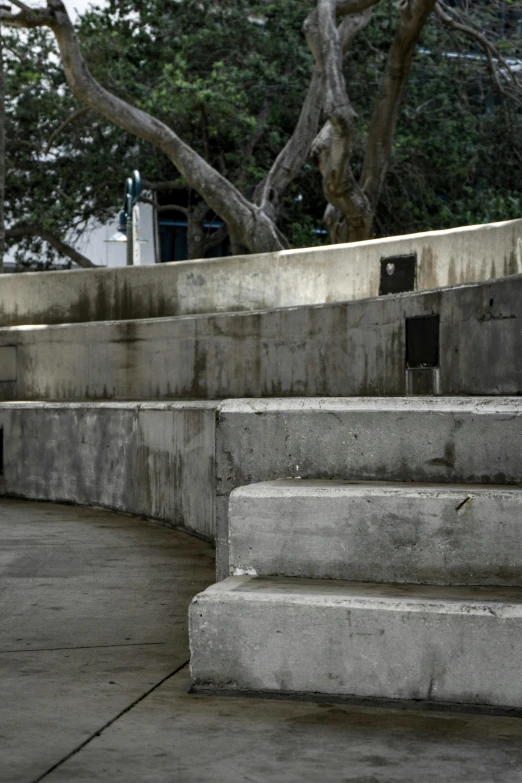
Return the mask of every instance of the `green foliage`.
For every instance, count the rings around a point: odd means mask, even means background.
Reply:
[[[311,58],[300,27],[314,0],[265,2],[258,0],[111,0],[101,8],[94,8],[81,19],[78,29],[82,50],[94,75],[111,91],[162,120],[250,198],[292,131],[310,79]],[[442,30],[435,21],[429,21],[416,55],[399,121],[392,162],[375,222],[378,236],[518,217],[522,212],[522,113],[496,91],[479,50]],[[91,111],[69,123],[46,150],[52,134],[79,106],[66,87],[52,35],[42,29],[22,33],[5,33],[8,89],[7,126],[8,171],[6,213],[8,225],[33,222],[75,242],[92,220],[103,222],[113,219],[120,206],[124,178],[137,167],[145,179],[156,181],[176,179],[177,172],[162,152],[114,127]],[[348,91],[359,118],[354,164],[356,172],[361,170],[367,131],[396,21],[395,4],[386,0],[375,8],[373,22],[356,41],[345,62]],[[310,162],[290,188],[282,203],[279,225],[294,247],[326,241],[318,232],[325,204],[319,174]],[[499,14],[493,3],[482,8],[482,17],[473,17],[477,7],[471,3],[470,21],[478,20],[508,56],[521,56],[519,35],[510,16],[499,29]],[[26,262],[42,258],[42,243],[30,238],[19,245],[18,256]],[[475,59],[448,58],[447,52],[475,55]],[[54,251],[46,251],[45,264],[53,263]]]
[[[8,227],[24,224],[35,225],[62,237],[67,234],[73,245],[92,220],[103,222],[114,217],[115,210],[120,201],[124,176],[132,165],[136,141],[91,113],[84,114],[65,128],[48,150],[48,145],[53,133],[80,105],[72,97],[66,86],[52,35],[45,30],[38,29],[19,35],[4,31],[7,87],[6,116],[6,223]],[[56,259],[56,253],[38,238],[29,237],[17,242],[16,258],[21,265],[50,267]]]
[[[482,52],[471,42],[446,31],[432,19],[426,27],[414,60],[398,124],[392,159],[376,218],[376,235],[383,236],[516,218],[522,214],[522,111],[500,95],[494,85]],[[356,42],[347,64],[347,83],[350,96],[359,115],[359,126],[355,168],[361,168],[367,131],[386,57],[395,17],[385,3],[376,9],[372,23]],[[490,37],[503,44],[505,57],[518,57],[520,49],[520,36],[502,40],[492,21],[499,22],[490,5],[485,21],[482,17],[468,20],[488,23]],[[460,56],[448,57],[448,53]]]

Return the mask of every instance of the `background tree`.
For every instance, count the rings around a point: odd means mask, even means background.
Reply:
[[[27,95],[40,91],[41,119],[49,114],[48,131],[31,140],[38,154],[24,157],[46,170],[43,197],[30,202],[60,206],[44,213],[54,226],[80,232],[91,214],[101,219],[120,202],[119,184],[129,169],[138,165],[155,189],[182,188],[190,192],[186,203],[177,205],[188,219],[191,256],[203,255],[217,238],[202,229],[212,211],[224,219],[235,248],[266,250],[291,244],[313,244],[322,209],[321,186],[329,202],[326,217],[333,239],[357,238],[506,216],[520,208],[520,169],[499,166],[499,160],[512,161],[519,153],[517,137],[521,114],[506,100],[517,96],[518,84],[490,50],[488,59],[475,20],[437,3],[401,1],[398,13],[390,3],[347,0],[296,3],[196,2],[116,2],[87,15],[78,28],[82,47],[98,81],[112,90],[107,94],[86,71],[62,5],[54,0],[41,12],[23,9],[6,21],[30,28],[30,35],[46,36],[40,25],[50,25],[61,44],[68,81],[76,94],[105,113],[86,112],[64,87],[61,71],[54,63],[56,81],[34,78]],[[458,52],[455,23],[462,25],[472,47],[481,46],[475,60],[449,60],[444,54]],[[306,26],[316,69],[299,30],[307,7],[312,11]],[[106,116],[156,144],[156,148],[107,123]],[[323,174],[320,180],[307,156],[315,138],[314,153]],[[13,215],[24,216],[31,206],[20,197]],[[26,72],[33,50],[29,44],[21,61]],[[42,62],[30,72],[47,74],[42,46]],[[441,13],[425,24],[432,6]],[[257,25],[255,14],[263,14],[264,26]],[[404,111],[397,127],[400,104],[404,98]],[[422,31],[422,47],[412,56]],[[488,65],[495,81],[484,78]],[[317,136],[322,111],[325,123]],[[497,49],[506,43],[497,35]]]

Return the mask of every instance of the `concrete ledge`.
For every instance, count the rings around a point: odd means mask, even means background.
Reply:
[[[16,382],[0,384],[4,399],[33,400],[86,400],[223,399],[230,397],[365,396],[404,395],[409,387],[407,364],[416,363],[428,378],[414,387],[424,394],[510,395],[522,393],[522,275],[493,282],[351,302],[248,313],[189,316],[178,318],[52,326],[0,328],[0,346],[17,346]],[[433,349],[428,356],[409,356],[410,342],[421,347],[430,343],[422,335],[427,330],[433,333]],[[422,368],[425,362],[437,365],[433,373]]]
[[[393,237],[350,244],[284,251],[278,253],[173,263],[142,267],[3,275],[0,281],[0,325],[49,324],[112,320],[122,320],[283,307],[334,302],[377,296],[380,288],[381,259],[408,254],[417,254],[417,269],[414,284],[416,291],[522,273],[522,219],[505,222]]]
[[[214,460],[215,404],[199,402],[180,403],[26,404],[14,403],[0,406],[0,428],[3,438],[3,493],[20,497],[100,506],[157,519],[169,525],[186,528],[207,539],[214,539]]]
[[[231,577],[194,598],[190,609],[191,671],[195,686],[233,691],[247,690],[292,693],[307,692],[375,698],[416,699],[521,708],[522,704],[522,665],[520,657],[520,635],[522,631],[522,591],[517,588],[466,588],[378,585],[328,581]]]
[[[430,485],[371,482],[361,483],[326,480],[281,480],[240,487],[231,493],[229,507],[229,568],[232,575],[250,574],[374,582],[399,582],[429,584],[493,585],[522,586],[522,489],[467,485]]]

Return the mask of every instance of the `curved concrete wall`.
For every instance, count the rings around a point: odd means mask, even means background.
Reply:
[[[522,394],[522,275],[489,282],[365,300],[249,313],[189,316],[178,318],[0,329],[0,400],[102,400],[215,399],[232,397],[323,396],[399,396],[410,393],[483,395]],[[439,316],[438,338],[440,346],[437,370],[406,371],[407,318],[423,339],[421,316]],[[422,388],[409,388],[409,382],[430,382]]]
[[[140,319],[192,314],[250,310],[336,302],[375,296],[379,294],[381,259],[389,256],[417,254],[416,291],[522,273],[522,219],[505,222],[373,240],[351,244],[292,250],[260,255],[193,261],[139,267],[0,275],[0,325],[76,323],[92,321]]]
[[[433,398],[411,399],[319,398],[226,400],[221,402],[135,403],[0,403],[0,427],[4,474],[0,476],[0,494],[100,506],[155,518],[169,525],[182,526],[208,539],[217,539],[220,568],[227,575],[228,519],[228,495],[237,486],[285,477],[371,480],[516,484],[522,483],[522,398],[491,399]]]
[[[208,539],[214,539],[215,403],[182,402],[146,404],[133,403],[63,404],[41,403],[0,405],[0,429],[3,458],[3,473],[0,477],[0,493],[27,498],[100,506],[157,519],[173,526],[183,526]]]

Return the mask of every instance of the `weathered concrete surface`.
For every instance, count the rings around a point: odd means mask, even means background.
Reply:
[[[0,492],[21,497],[99,505],[156,518],[170,525],[183,526],[218,543],[219,575],[228,575],[228,497],[232,489],[255,482],[290,477],[300,478],[522,484],[522,398],[466,400],[462,398],[302,399],[232,400],[223,402],[117,403],[8,403],[0,404],[0,429],[3,434],[4,475],[0,479]]]
[[[187,611],[190,598],[213,580],[213,553],[209,544],[160,526],[104,511],[7,500],[0,500],[0,586],[2,619],[0,625],[0,733],[2,737],[0,760],[0,779],[6,783],[32,783],[62,759],[188,660]]]
[[[253,574],[376,582],[398,582],[430,584],[493,585],[522,586],[522,487],[515,488],[468,485],[428,485],[373,482],[364,483],[293,479],[254,484],[235,489],[229,498],[229,571],[231,575]]]
[[[214,468],[215,404],[201,402],[169,403],[32,404],[14,403],[0,407],[0,426],[3,430],[4,462],[3,490],[8,495],[101,506],[155,518],[174,526],[184,526],[207,538],[214,538]]]
[[[182,262],[143,267],[4,275],[0,281],[0,325],[46,324],[162,317],[179,315],[282,307],[357,299],[378,295],[382,257],[417,253],[416,289],[420,290],[522,273],[522,219],[506,222],[394,237],[351,244],[292,250],[260,255]]]
[[[260,783],[373,783],[497,783],[519,783],[522,779],[522,721],[507,717],[420,711],[418,703],[411,705],[416,711],[337,704],[322,704],[264,699],[186,695],[188,678],[185,670],[159,688],[48,777],[48,783],[77,783],[146,781],[150,783],[235,783],[241,781]]]
[[[460,483],[522,484],[522,398],[484,399],[440,398],[352,399],[227,400],[219,407],[216,439],[216,526],[218,573],[221,578],[228,575],[228,497],[232,489],[252,483],[283,478]]]
[[[522,662],[519,649],[522,629],[522,592],[521,588],[384,585],[351,582],[252,577],[229,577],[193,599],[190,610],[191,671],[195,685],[226,690],[332,694],[399,699],[421,699],[522,708]]]
[[[186,654],[186,601],[212,579],[208,546],[186,536],[107,512],[0,500],[2,624],[0,634],[2,752],[0,756],[0,779],[6,783],[33,783],[53,765],[59,765],[43,779],[48,783],[173,783],[228,783],[245,780],[261,783],[338,783],[342,780],[388,783],[446,783],[457,780],[467,783],[518,783],[522,778],[522,721],[511,717],[431,711],[417,701],[404,710],[348,704],[336,704],[189,695],[187,667],[149,692]]]
[[[16,346],[5,345],[0,348],[0,383],[11,382],[16,381],[17,375],[17,350]]]
[[[423,389],[423,393],[482,395],[491,394],[505,395],[522,393],[522,274],[502,280],[423,293],[405,294],[360,301],[248,313],[190,316],[179,318],[39,327],[17,327],[0,329],[0,345],[17,345],[17,381],[0,383],[0,400],[161,399],[214,399],[248,396],[376,396],[406,394],[406,319],[436,315],[440,316],[440,351],[437,389]]]

